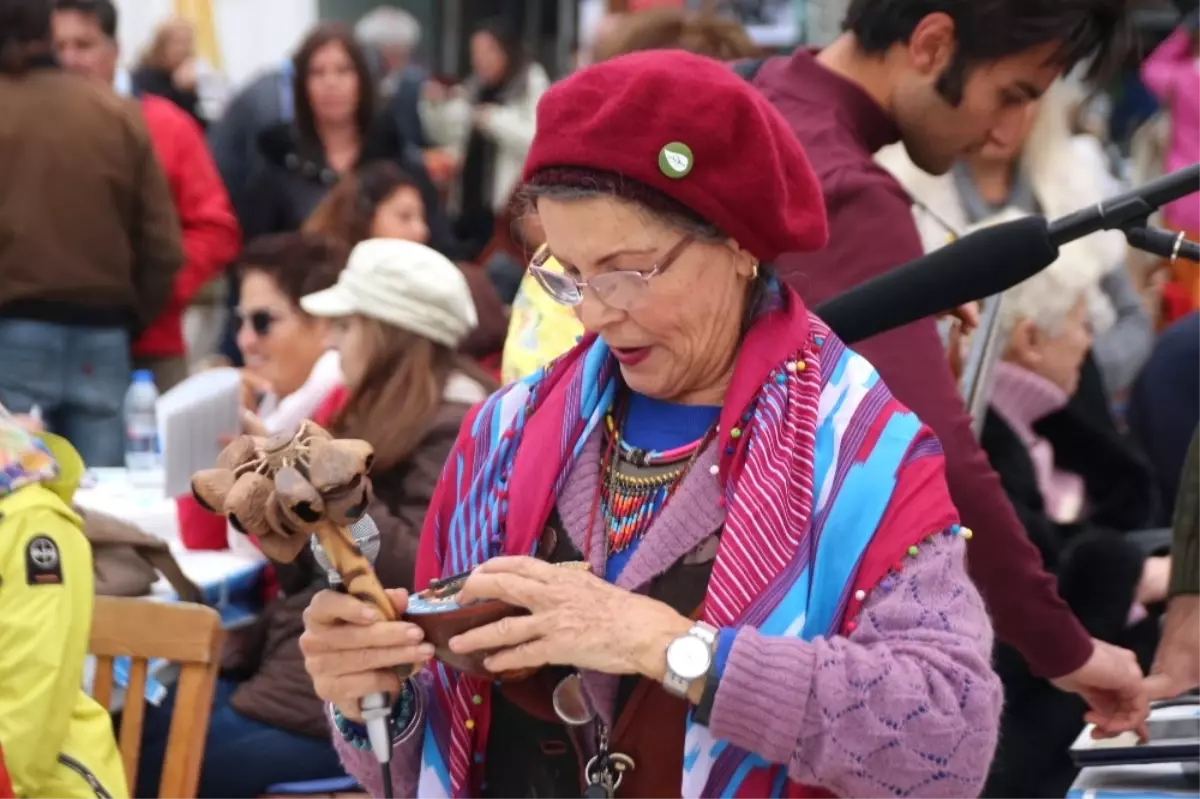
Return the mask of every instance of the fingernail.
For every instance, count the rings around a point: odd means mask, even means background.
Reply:
[[[362,608],[361,618],[366,621],[376,621],[380,618],[377,610],[370,606]]]
[[[430,657],[434,655],[435,651],[435,648],[432,644],[426,643],[420,645],[418,648],[418,653],[423,656]]]
[[[407,640],[414,642],[421,642],[424,638],[424,632],[419,628],[414,627],[407,632]]]

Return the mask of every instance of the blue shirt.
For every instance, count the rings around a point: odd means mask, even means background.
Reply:
[[[664,451],[687,445],[703,437],[718,418],[720,413],[720,406],[686,405],[664,401],[631,392],[621,434],[623,440],[631,446],[645,450]],[[609,555],[606,565],[606,580],[614,583],[640,543],[640,538],[634,540],[624,551]]]

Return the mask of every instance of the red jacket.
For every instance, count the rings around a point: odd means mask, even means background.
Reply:
[[[140,100],[144,118],[155,152],[167,178],[182,230],[185,261],[175,278],[173,294],[166,308],[133,345],[134,355],[154,357],[184,356],[186,351],[182,327],[182,315],[198,291],[232,262],[240,248],[241,234],[226,191],[200,128],[192,118],[169,101],[146,94]]]

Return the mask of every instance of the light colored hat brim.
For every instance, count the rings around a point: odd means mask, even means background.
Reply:
[[[354,297],[340,283],[329,288],[303,297],[300,301],[301,308],[310,315],[318,317],[333,318],[349,316],[355,314],[360,311]]]

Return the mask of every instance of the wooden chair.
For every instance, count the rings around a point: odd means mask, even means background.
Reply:
[[[149,659],[158,657],[181,666],[159,789],[159,797],[192,797],[196,795],[224,634],[218,612],[202,605],[97,596],[95,601],[89,651],[97,660],[92,694],[98,703],[111,711],[114,657],[127,656],[131,661],[129,684],[125,696],[119,740],[126,776],[132,792],[136,781],[145,707],[145,690]]]
[[[321,793],[305,794],[280,794],[266,793],[257,799],[371,799],[370,794],[365,793],[358,791],[350,792]]]

